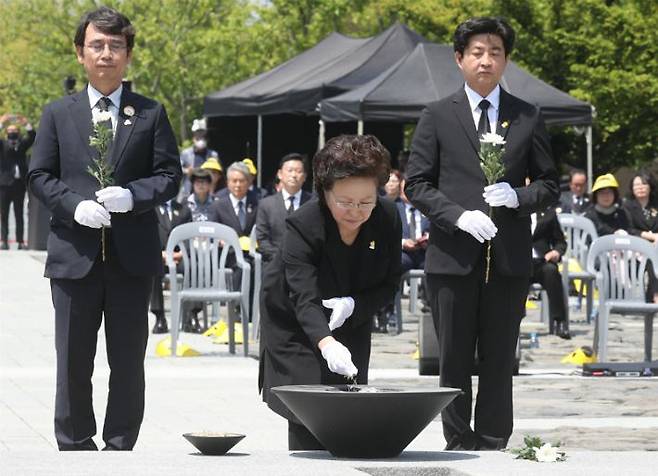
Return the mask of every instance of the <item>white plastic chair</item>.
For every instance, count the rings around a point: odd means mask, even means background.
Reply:
[[[169,269],[169,278],[171,283],[176,283],[176,266],[173,258],[174,250],[178,247],[183,255],[183,278],[179,286],[171,285],[171,311],[172,315],[171,332],[171,354],[176,356],[176,350],[181,318],[182,303],[187,301],[228,303],[229,353],[235,353],[235,337],[234,324],[236,319],[235,306],[240,305],[243,330],[243,345],[244,355],[248,356],[248,333],[250,266],[243,256],[236,232],[228,226],[212,222],[194,222],[180,225],[173,229],[168,240],[166,250],[166,259]],[[242,276],[240,290],[232,290],[226,283],[231,281],[231,269],[226,267],[226,260],[230,249],[233,249],[237,264],[242,270]],[[220,242],[224,243],[220,255]]]
[[[656,248],[646,240],[633,236],[607,235],[596,240],[592,243],[587,261],[587,270],[596,276],[596,281],[599,294],[599,305],[594,338],[594,347],[601,363],[607,359],[608,320],[611,313],[626,315],[644,315],[645,320],[644,325],[644,357],[645,361],[651,361],[653,329],[653,319],[658,310],[658,304],[645,302],[646,290],[645,273],[648,261],[654,263],[658,262]],[[654,270],[658,267],[654,264]]]
[[[589,323],[593,314],[593,286],[594,276],[586,270],[587,259],[590,245],[598,236],[594,223],[589,219],[583,216],[563,213],[565,214],[558,214],[558,220],[565,235],[567,246],[567,250],[562,260],[563,264],[562,276],[565,293],[565,298],[568,305],[568,295],[570,282],[574,280],[581,280],[581,285],[579,295],[579,307],[582,297],[582,295],[585,285],[587,286],[586,303],[586,318]],[[572,258],[577,261],[583,271],[579,272],[571,272],[568,270],[569,260]]]
[[[256,227],[255,225],[252,229],[250,236],[250,246],[249,255],[254,259],[254,282],[252,306],[252,337],[254,341],[259,340],[260,329],[259,325],[260,313],[260,292],[262,277],[262,255],[257,250]]]

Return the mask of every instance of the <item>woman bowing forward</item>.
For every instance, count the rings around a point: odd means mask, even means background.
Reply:
[[[332,139],[315,155],[313,166],[314,182],[318,197],[308,202],[287,218],[283,248],[274,258],[264,277],[262,290],[261,351],[259,383],[265,401],[272,410],[289,420],[289,450],[325,449],[269,389],[276,386],[298,384],[346,384],[346,377],[355,377],[359,384],[367,384],[371,342],[371,329],[374,313],[393,298],[400,280],[401,223],[395,204],[378,196],[378,189],[389,179],[390,165],[389,153],[374,136],[343,135]]]

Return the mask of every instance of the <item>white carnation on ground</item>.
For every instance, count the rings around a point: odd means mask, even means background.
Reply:
[[[556,447],[554,447],[549,443],[545,443],[539,448],[534,448],[535,452],[535,456],[538,462],[555,462],[559,459],[559,455]]]
[[[96,109],[92,109],[92,119],[94,124],[97,124],[106,121],[111,120],[111,113],[108,111],[100,111]]]
[[[489,132],[484,134],[483,134],[481,140],[480,138],[480,142],[485,143],[487,143],[495,145],[504,145],[506,142],[503,137],[495,133]]]

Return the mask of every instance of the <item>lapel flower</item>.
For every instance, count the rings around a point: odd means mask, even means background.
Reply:
[[[126,119],[123,124],[127,126],[131,125],[133,123],[129,120],[131,119]]]
[[[126,116],[131,117],[135,114],[135,110],[133,106],[132,106],[129,105],[124,107],[123,111]]]
[[[505,129],[505,128],[509,127],[509,122],[506,120],[501,123],[501,128]]]
[[[374,250],[375,248],[375,242],[374,240],[369,243],[369,249]]]

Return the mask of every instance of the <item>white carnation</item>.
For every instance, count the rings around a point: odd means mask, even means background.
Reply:
[[[506,142],[503,137],[495,133],[493,133],[489,132],[482,135],[482,137],[480,140],[481,143],[489,143],[495,145],[504,145]]]
[[[111,117],[111,113],[108,111],[100,111],[96,109],[92,110],[92,119],[94,124],[96,124],[107,121],[111,121],[112,115]]]
[[[545,443],[539,448],[534,448],[536,458],[538,462],[555,462],[559,459],[559,455],[556,447],[554,447],[549,443]]]

